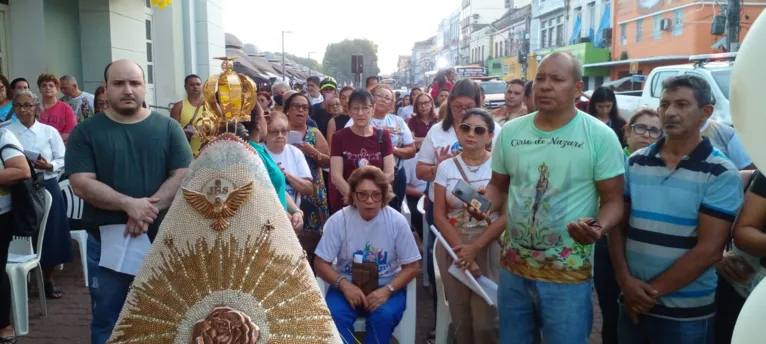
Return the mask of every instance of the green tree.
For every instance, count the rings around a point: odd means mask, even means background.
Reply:
[[[285,53],[285,57],[288,59],[292,60],[298,64],[303,65],[301,66],[309,67],[313,70],[317,71],[322,70],[322,67],[319,63],[319,62],[313,59],[310,60],[306,57],[300,57],[289,53]]]
[[[327,46],[322,63],[324,73],[332,76],[339,80],[354,80],[354,76],[351,72],[351,63],[352,55],[358,54],[363,56],[364,70],[363,77],[380,74],[380,70],[378,66],[377,46],[373,41],[365,39],[356,39],[352,40],[346,39],[345,41],[330,44]]]

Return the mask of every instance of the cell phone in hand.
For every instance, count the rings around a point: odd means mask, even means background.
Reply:
[[[476,189],[464,180],[459,180],[452,192],[453,195],[462,201],[466,204],[473,207],[477,209],[483,213],[485,213],[490,209],[491,203],[486,197],[478,193]]]
[[[297,131],[290,131],[287,138],[287,143],[290,144],[294,145],[299,146],[303,144],[303,134]]]

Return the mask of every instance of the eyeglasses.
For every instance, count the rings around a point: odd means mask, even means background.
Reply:
[[[14,104],[14,107],[21,110],[31,110],[35,108],[35,105],[33,104]]]
[[[389,102],[393,100],[391,97],[381,94],[376,94],[374,97],[377,99],[375,100],[380,100],[382,101]]]
[[[424,102],[419,102],[418,105],[419,106],[421,107],[427,105],[432,104],[432,102],[428,101]]]
[[[280,135],[285,136],[287,136],[289,132],[290,131],[286,129],[283,129],[279,130],[274,130],[268,131],[268,134],[272,136],[276,137]]]
[[[382,200],[383,196],[383,193],[379,191],[371,193],[363,192],[355,192],[355,195],[358,201],[362,202],[366,201],[371,197],[374,202],[378,202]]]
[[[332,104],[327,106],[329,107],[327,108],[341,108],[341,105],[339,104]]]
[[[294,110],[299,110],[306,111],[309,109],[308,105],[296,104],[291,104],[290,108]]]
[[[468,110],[475,108],[476,106],[475,104],[471,104],[467,106],[460,106],[457,104],[451,104],[450,106],[452,111],[456,113],[461,113]]]
[[[371,110],[373,106],[367,105],[363,106],[358,106],[350,107],[349,109],[351,113],[358,113],[361,111],[367,112]]]
[[[487,127],[481,126],[473,126],[469,124],[465,123],[460,123],[459,128],[463,134],[469,134],[472,130],[476,135],[481,136],[485,134],[489,131]]]
[[[650,138],[656,139],[660,138],[663,134],[662,130],[656,127],[650,126],[643,124],[632,124],[631,128],[633,132],[639,135],[643,135],[647,133]]]

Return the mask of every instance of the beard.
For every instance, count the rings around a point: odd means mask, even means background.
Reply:
[[[122,106],[118,104],[119,105],[111,105],[110,108],[114,109],[117,113],[123,116],[127,117],[136,115],[141,112],[140,111],[142,107],[138,103],[134,106]]]

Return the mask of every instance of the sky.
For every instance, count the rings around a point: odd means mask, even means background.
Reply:
[[[234,34],[244,43],[252,43],[261,51],[281,52],[281,30],[293,32],[285,33],[284,44],[285,52],[305,57],[311,52],[311,58],[321,62],[327,45],[333,43],[355,38],[370,39],[378,45],[378,65],[383,75],[396,71],[398,55],[410,55],[414,43],[428,38],[437,33],[439,23],[460,7],[460,0],[326,0],[322,1],[310,0],[289,0],[285,1],[263,0],[223,0],[224,12],[224,28],[226,32]]]

